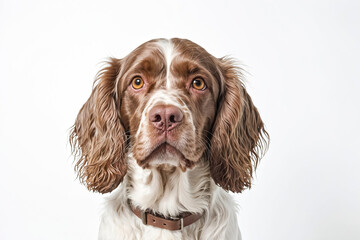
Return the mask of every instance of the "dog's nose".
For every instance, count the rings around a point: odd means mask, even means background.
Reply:
[[[183,118],[183,114],[181,110],[179,108],[172,105],[157,105],[159,106],[155,106],[150,110],[149,115],[149,120],[157,129],[165,131],[169,131],[173,129],[181,123]]]

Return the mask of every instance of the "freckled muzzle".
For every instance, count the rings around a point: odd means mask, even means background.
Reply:
[[[151,166],[164,164],[168,164],[173,166],[180,167],[183,171],[187,168],[192,168],[197,160],[191,155],[194,151],[195,141],[195,132],[190,113],[186,106],[183,105],[176,101],[174,97],[159,91],[149,102],[147,107],[145,107],[143,117],[140,126],[138,130],[138,134],[135,140],[134,152],[134,156],[140,166],[145,168]]]

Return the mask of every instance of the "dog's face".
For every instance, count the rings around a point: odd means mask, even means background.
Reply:
[[[132,154],[140,166],[147,167],[162,164],[168,164],[181,167],[184,171],[187,167],[193,167],[195,162],[199,160],[207,147],[207,141],[211,136],[209,135],[214,119],[219,91],[218,72],[215,61],[207,52],[198,46],[187,41],[173,40],[159,40],[145,43],[137,49],[124,60],[123,72],[118,79],[118,91],[122,93],[119,102],[121,119],[126,131],[130,137],[130,143]]]
[[[262,147],[263,134],[267,137],[259,114],[241,83],[239,70],[228,59],[217,59],[191,41],[182,39],[158,39],[144,43],[123,59],[111,59],[108,66],[99,73],[98,82],[89,99],[80,111],[70,139],[73,147],[79,151],[79,159],[76,166],[81,180],[85,182],[89,189],[104,193],[113,190],[122,180],[127,170],[127,158],[131,155],[142,168],[150,168],[155,166],[168,165],[181,168],[183,172],[189,168],[193,168],[201,158],[209,162],[212,178],[224,189],[238,192],[251,185],[252,168],[256,167],[259,156],[257,151]]]

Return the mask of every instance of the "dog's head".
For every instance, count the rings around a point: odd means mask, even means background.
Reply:
[[[252,174],[260,157],[261,150],[265,148],[268,135],[258,112],[241,81],[241,73],[228,58],[215,58],[195,43],[184,39],[158,39],[144,43],[123,59],[111,58],[105,68],[100,71],[90,97],[81,109],[72,130],[70,141],[74,151],[79,156],[75,168],[81,181],[85,183],[89,189],[103,193],[110,192],[119,185],[127,171],[127,159],[131,155],[142,168],[149,168],[165,164],[181,168],[184,171],[195,166],[201,158],[209,162],[211,175],[215,182],[226,190],[240,192],[251,185]]]

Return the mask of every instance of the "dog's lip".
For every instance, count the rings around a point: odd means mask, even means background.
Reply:
[[[145,157],[143,160],[139,161],[140,162],[142,166],[146,166],[153,158],[155,156],[161,152],[161,151],[165,151],[178,156],[180,160],[180,167],[185,169],[186,168],[191,168],[194,166],[194,162],[186,158],[182,152],[172,144],[167,141],[163,141],[154,146],[153,148]]]
[[[144,161],[145,161],[150,158],[154,155],[155,155],[164,150],[173,154],[178,155],[182,158],[185,158],[181,151],[168,142],[167,141],[163,141],[155,146],[149,153],[145,158]]]

